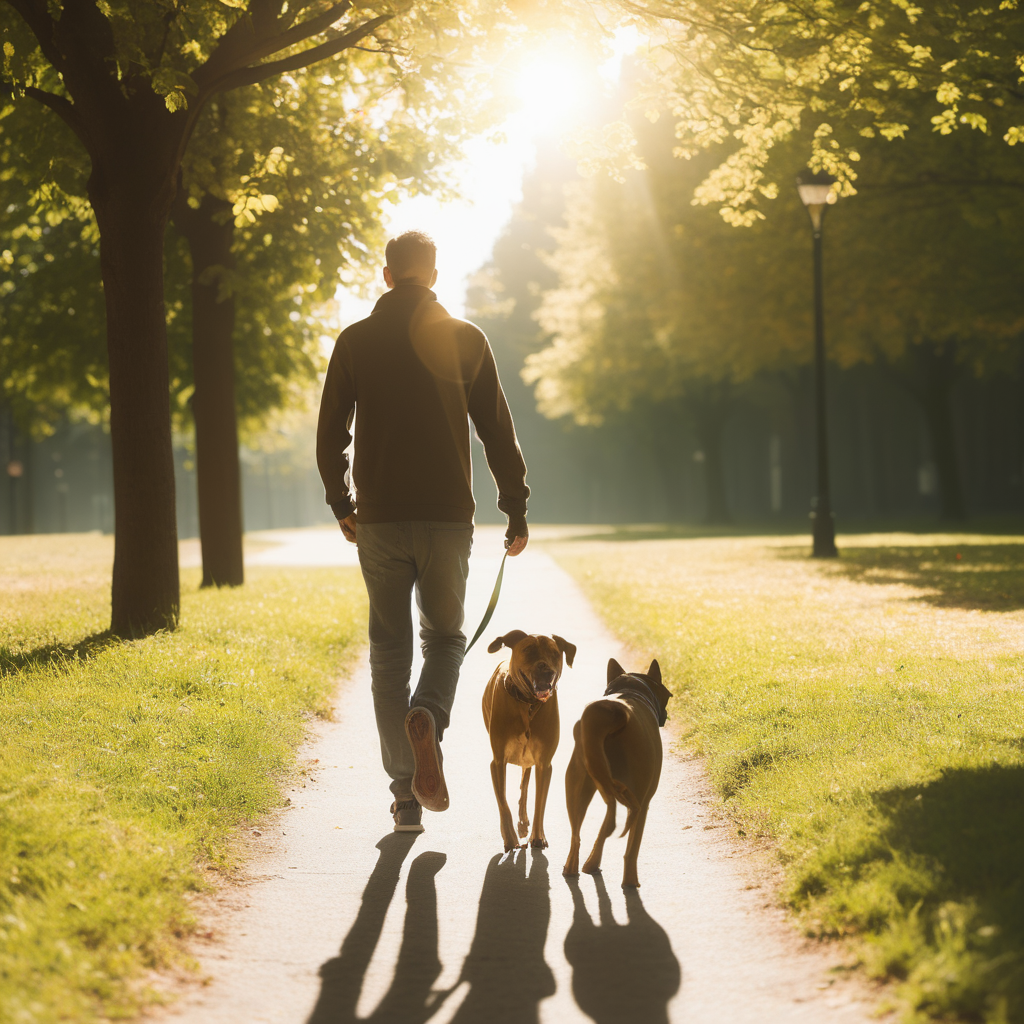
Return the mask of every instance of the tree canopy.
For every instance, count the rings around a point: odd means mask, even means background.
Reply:
[[[1024,17],[1017,0],[980,4],[957,0],[920,4],[907,0],[728,0],[615,0],[614,6],[637,20],[650,34],[645,91],[636,102],[653,117],[667,116],[675,126],[677,155],[687,157],[712,145],[729,143],[696,192],[699,201],[720,206],[724,216],[735,223],[749,223],[763,215],[764,202],[779,194],[779,171],[768,166],[775,147],[801,130],[811,135],[811,165],[840,177],[842,194],[854,194],[864,140],[902,138],[910,132],[935,131],[946,137],[962,127],[990,135],[1011,146],[1024,141]]]
[[[692,199],[694,187],[721,156],[714,149],[681,166],[672,157],[673,140],[662,126],[637,126],[645,169],[627,172],[622,183],[599,175],[574,186],[565,228],[555,232],[559,244],[550,262],[559,274],[559,285],[547,293],[537,317],[552,339],[548,347],[527,360],[526,378],[535,384],[540,408],[551,416],[571,415],[579,422],[599,422],[608,412],[679,397],[701,382],[749,380],[761,372],[802,365],[811,359],[810,229],[794,188],[781,192],[773,217],[738,231]],[[825,232],[828,351],[843,366],[882,358],[895,363],[914,345],[953,345],[962,363],[979,373],[1012,363],[1024,332],[1024,254],[1018,242],[1024,223],[1024,174],[1006,166],[1004,186],[984,182],[1003,154],[995,141],[979,135],[963,136],[952,144],[924,134],[892,147],[876,139],[864,145],[860,194],[842,200],[829,212]],[[798,170],[807,136],[791,139],[778,150]],[[935,170],[965,183],[955,187]]]

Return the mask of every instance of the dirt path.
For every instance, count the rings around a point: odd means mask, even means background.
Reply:
[[[389,793],[380,764],[366,667],[357,671],[338,693],[337,722],[323,727],[303,755],[317,762],[310,782],[290,793],[292,804],[258,841],[247,884],[223,892],[210,914],[211,938],[197,943],[196,953],[210,982],[188,989],[168,1018],[183,1024],[333,1024],[361,1020],[399,1024],[484,1024],[595,1021],[599,1024],[848,1022],[872,1020],[864,989],[829,972],[839,957],[804,942],[774,903],[770,884],[717,815],[699,764],[670,755],[650,814],[640,858],[641,894],[626,897],[619,885],[624,839],[608,842],[604,874],[569,883],[560,876],[569,838],[561,780],[571,748],[571,726],[585,702],[601,695],[608,656],[636,668],[602,626],[571,579],[536,546],[508,567],[501,603],[487,634],[467,659],[444,755],[453,806],[444,815],[426,815],[427,833],[414,838],[390,832]],[[564,635],[580,648],[575,669],[565,671],[558,689],[563,732],[548,811],[549,851],[503,857],[478,697],[499,656],[486,654],[486,640],[513,628]],[[497,569],[501,532],[479,528],[466,616],[474,629]],[[321,542],[291,541],[297,561],[319,547],[334,565],[350,556],[320,533]],[[602,810],[595,801],[584,831],[584,846],[593,842]],[[271,556],[274,564],[288,564],[284,547]],[[508,789],[518,789],[518,769],[511,770]]]

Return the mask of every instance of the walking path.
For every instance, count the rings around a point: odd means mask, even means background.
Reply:
[[[362,1020],[390,1024],[571,1024],[593,1020],[599,1024],[865,1022],[872,1019],[864,988],[832,972],[840,953],[804,942],[775,902],[770,884],[734,839],[734,830],[718,814],[698,763],[668,754],[640,850],[640,895],[620,890],[623,840],[613,838],[606,847],[604,874],[569,882],[560,875],[570,839],[561,779],[572,747],[571,728],[584,704],[602,694],[608,657],[640,669],[600,624],[574,582],[536,545],[507,567],[499,610],[480,643],[467,657],[444,753],[452,809],[441,815],[425,813],[426,833],[416,837],[391,833],[387,781],[381,769],[366,666],[360,667],[338,692],[335,722],[321,726],[303,754],[312,764],[310,781],[290,792],[291,804],[255,843],[246,884],[224,890],[209,911],[209,934],[194,950],[210,983],[189,987],[167,1017],[179,1024],[342,1024]],[[513,628],[562,635],[579,646],[575,668],[564,672],[558,687],[562,732],[546,819],[550,849],[503,856],[480,704],[483,687],[500,656],[486,653],[487,641]],[[280,531],[285,543],[254,553],[261,564],[343,564],[352,557],[337,535],[314,531]],[[479,527],[467,603],[467,634],[476,627],[498,567],[501,530]],[[595,799],[583,833],[584,848],[593,843],[604,805]],[[509,771],[509,801],[518,790],[518,769]]]

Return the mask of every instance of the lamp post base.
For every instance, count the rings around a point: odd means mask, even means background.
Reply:
[[[813,542],[812,557],[819,558],[831,558],[838,557],[838,552],[835,542],[834,519],[830,509],[822,511],[816,510],[810,513],[813,525]]]

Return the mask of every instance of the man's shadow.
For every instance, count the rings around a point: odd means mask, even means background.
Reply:
[[[527,851],[523,849],[513,856],[496,855],[488,865],[479,905],[475,934],[456,987],[469,982],[470,989],[453,1018],[453,1024],[533,1024],[539,1020],[539,1002],[555,993],[555,979],[543,957],[550,917],[550,892],[547,858],[539,852],[532,851],[529,876],[526,871]]]
[[[446,862],[446,854],[424,851],[411,864],[406,888],[407,908],[400,951],[391,987],[369,1017],[357,1018],[356,1010],[365,975],[379,940],[389,906],[396,890],[403,863],[417,837],[415,833],[392,833],[376,844],[381,854],[365,887],[359,912],[343,942],[339,956],[326,962],[320,969],[321,991],[307,1024],[347,1024],[358,1021],[372,1021],[376,1024],[423,1024],[436,1010],[447,994],[433,992],[433,985],[443,969],[438,954],[437,903],[435,877]]]
[[[599,917],[596,925],[587,910],[577,878],[567,878],[574,904],[573,922],[564,943],[564,953],[573,971],[573,993],[578,1006],[598,1024],[668,1024],[668,1003],[680,987],[681,971],[665,930],[649,916],[635,888],[625,888],[628,923],[621,925],[614,920],[610,901],[601,873],[593,875],[597,894]]]

